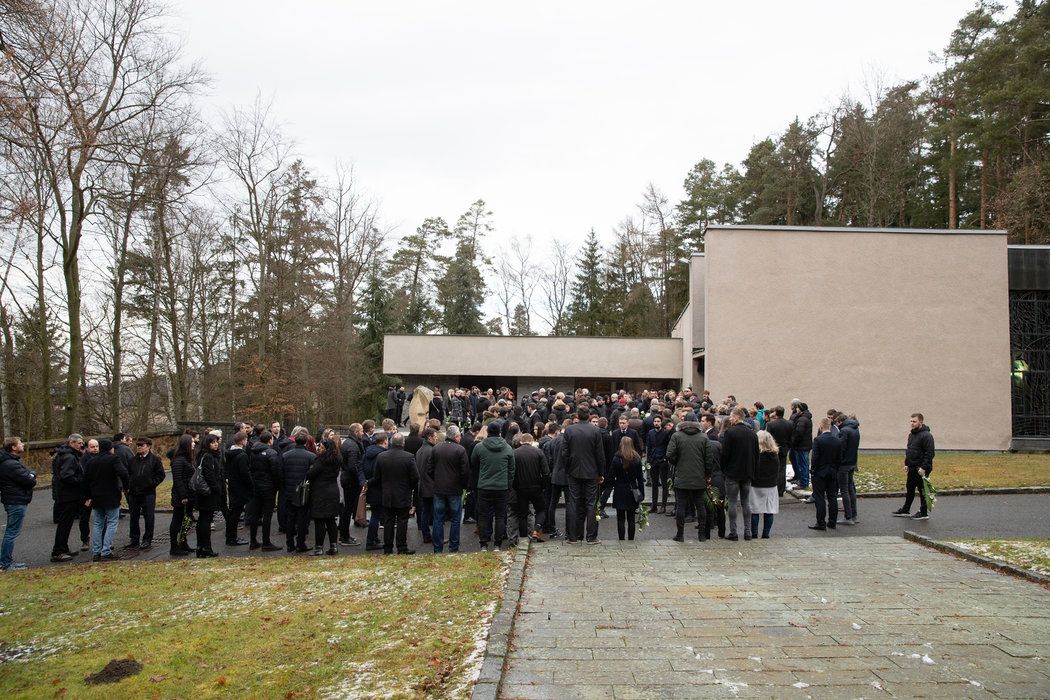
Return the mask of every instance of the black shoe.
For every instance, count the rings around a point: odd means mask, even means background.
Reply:
[[[152,543],[149,541],[143,541],[140,546],[140,550],[148,550],[152,547]]]
[[[124,546],[123,549],[128,550],[132,549],[136,549],[140,546],[138,542],[130,542],[130,543]]]
[[[402,555],[410,555],[415,554],[415,550],[413,549],[404,549],[402,550],[398,550],[397,554]]]
[[[836,523],[830,522],[827,524],[827,528],[830,529],[836,529],[837,527]]]
[[[676,534],[672,539],[677,542],[684,542],[684,536],[681,534]]]
[[[280,551],[281,547],[271,543],[264,543],[261,547],[262,551],[270,552],[275,551]]]
[[[171,549],[169,552],[169,556],[184,556],[190,554],[190,550],[176,549]]]
[[[559,539],[564,536],[562,532],[558,530],[556,530],[550,533],[545,533],[545,535],[548,540]]]
[[[249,548],[251,550],[261,549],[261,544],[257,542],[251,542]]]
[[[333,546],[332,546],[324,553],[329,556],[333,556],[337,554],[337,549]]]
[[[101,561],[105,562],[106,561],[117,561],[117,556],[112,553],[106,554],[101,554]]]
[[[892,512],[893,517],[911,517],[910,511],[909,511],[902,508]]]
[[[60,554],[51,556],[50,561],[53,562],[65,562],[69,561],[73,559],[72,555],[68,553],[62,553]]]
[[[301,553],[299,554],[311,552],[311,549],[307,547],[296,547],[294,550],[295,553]]]
[[[913,515],[909,518],[912,520],[929,520],[929,514],[920,512]]]
[[[763,539],[770,539],[770,535],[768,534],[762,534],[761,537]]]
[[[241,546],[249,544],[248,540],[240,539],[226,541],[226,546]]]
[[[735,534],[729,534],[724,538],[730,541],[738,541],[738,536]]]
[[[377,544],[366,544],[366,551],[376,551],[384,549],[383,545]]]
[[[290,544],[286,545],[286,551],[289,553],[294,553],[296,549],[294,545]]]
[[[744,536],[744,540],[746,541],[750,541],[752,539],[752,535],[749,533],[745,532]]]
[[[687,523],[695,523],[696,521],[696,517],[694,516],[689,516],[685,518],[684,522]]]
[[[808,526],[808,529],[821,531],[825,531],[827,529],[825,525],[819,524],[814,524],[816,525],[812,525]]]

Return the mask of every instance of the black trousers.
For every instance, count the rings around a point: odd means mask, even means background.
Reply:
[[[339,518],[338,531],[338,535],[341,541],[349,541],[350,535],[350,526],[354,519],[360,490],[359,486],[356,479],[351,479],[341,476],[340,481],[343,491],[343,501]]]
[[[92,508],[82,506],[79,515],[79,530],[82,543],[88,543],[90,540],[90,528],[92,513]]]
[[[233,542],[238,539],[237,534],[239,521],[244,512],[248,501],[243,495],[237,494],[230,494],[229,507],[226,518],[225,531],[225,537],[227,542]]]
[[[650,473],[652,484],[652,488],[651,511],[654,511],[659,504],[666,508],[668,496],[669,463],[665,460],[650,463]],[[659,495],[662,488],[662,501]]]
[[[416,522],[418,530],[422,533],[423,541],[428,543],[431,538],[431,532],[433,524],[433,496],[426,497],[420,495],[419,500],[420,502],[416,512]]]
[[[816,507],[816,521],[818,525],[836,525],[838,510],[837,500],[838,490],[838,473],[833,471],[822,475],[812,474],[813,497]]]
[[[578,541],[585,536],[589,540],[597,539],[598,533],[598,522],[596,518],[596,502],[598,494],[598,484],[596,479],[578,479],[569,475],[568,480],[569,497],[567,503],[569,531],[566,538],[571,541]]]
[[[152,541],[154,533],[155,517],[156,493],[137,495],[128,494],[131,544],[137,545],[140,541],[148,543]],[[139,522],[140,516],[144,521],[144,530],[141,534],[141,540]]]
[[[927,514],[926,504],[924,494],[924,484],[923,479],[918,473],[917,469],[909,467],[907,472],[906,499],[903,509],[910,512],[911,508],[916,492],[918,493],[919,501],[920,514]]]
[[[211,540],[211,525],[214,511],[208,510],[200,510],[198,516],[196,527],[197,543],[197,551],[209,552],[213,551]]]
[[[556,511],[563,492],[568,500],[567,486],[555,484],[551,484],[547,512],[542,532],[546,534],[553,534],[556,530]],[[564,533],[569,532],[568,515],[568,510],[566,507],[565,514]]]
[[[322,549],[325,539],[325,535],[327,532],[330,548],[332,549],[336,548],[337,526],[335,517],[320,519],[314,519],[315,537],[315,549]]]
[[[287,548],[290,550],[306,548],[306,538],[308,534],[310,519],[310,505],[299,507],[289,504],[286,523],[286,538]]]
[[[74,522],[79,518],[84,507],[82,501],[72,501],[70,502],[56,502],[54,508],[56,527],[52,556],[69,553],[68,540]]]
[[[383,507],[384,531],[384,553],[393,553],[395,544],[398,552],[407,551],[407,525],[410,507]]]
[[[474,520],[475,522],[478,520],[477,497],[477,488],[468,490],[463,506],[463,520]]]
[[[271,537],[272,518],[276,494],[272,492],[265,492],[255,496],[248,506],[249,523],[252,543],[257,543],[258,529],[261,525],[264,544],[272,544]]]
[[[616,509],[618,540],[625,540],[625,529],[628,540],[634,540],[636,532],[636,510],[630,510]]]
[[[482,546],[487,546],[491,540],[497,547],[502,546],[502,542],[506,539],[508,491],[500,490],[478,489],[478,509],[479,541]]]
[[[528,522],[530,504],[535,512],[535,530],[542,530],[546,520],[547,504],[543,494],[542,488],[538,487],[518,489],[516,506],[518,523],[518,537],[525,537],[529,535]]]
[[[169,529],[170,549],[173,551],[177,549],[188,549],[187,538],[189,527],[187,518],[189,505],[177,504],[173,506],[172,517]]]
[[[786,467],[789,450],[787,447],[780,447],[778,451],[779,466],[777,487],[778,489],[778,495],[782,497],[786,490]]]
[[[696,514],[696,523],[700,541],[707,538],[706,517],[706,510],[704,498],[705,489],[691,489],[675,488],[676,506],[676,517],[677,535],[683,535],[687,508],[686,504],[690,505]]]

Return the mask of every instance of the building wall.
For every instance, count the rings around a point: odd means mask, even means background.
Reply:
[[[909,414],[922,411],[941,449],[1003,450],[1011,446],[1010,360],[1006,237],[1000,232],[970,233],[762,228],[709,227],[706,237],[706,386],[718,398],[732,392],[743,401],[787,404],[794,396],[806,401],[817,419],[829,408],[856,413],[861,422],[862,448],[902,448],[907,438]],[[777,290],[761,297],[756,290]]]
[[[634,379],[677,377],[681,374],[682,340],[674,338],[523,337],[491,336],[404,335],[385,335],[383,369],[385,374],[398,376],[427,375],[438,369],[443,375],[487,375],[517,377],[598,377]]]

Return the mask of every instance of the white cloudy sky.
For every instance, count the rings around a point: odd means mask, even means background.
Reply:
[[[942,49],[958,20],[973,6],[972,0],[845,2],[841,0],[803,0],[799,2],[497,2],[342,2],[247,0],[172,0],[174,27],[186,43],[186,55],[201,59],[215,81],[204,102],[209,110],[250,104],[258,92],[274,99],[274,109],[310,166],[324,172],[338,160],[353,163],[368,190],[381,199],[384,218],[399,234],[413,230],[426,216],[443,216],[451,222],[477,197],[487,200],[501,234],[565,237],[577,243],[592,226],[603,236],[632,209],[646,183],[652,180],[676,202],[687,170],[701,157],[738,162],[753,142],[785,126],[795,115],[808,116],[830,105],[846,89],[861,97],[874,74],[892,81],[931,73],[930,52]]]

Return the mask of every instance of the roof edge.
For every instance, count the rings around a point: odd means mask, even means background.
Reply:
[[[838,226],[834,227],[765,225],[721,224],[709,224],[706,230],[749,230],[799,232],[857,233],[919,234],[936,235],[1006,235],[1007,231],[1003,229],[930,229],[886,227],[882,228],[872,227],[848,227]]]

